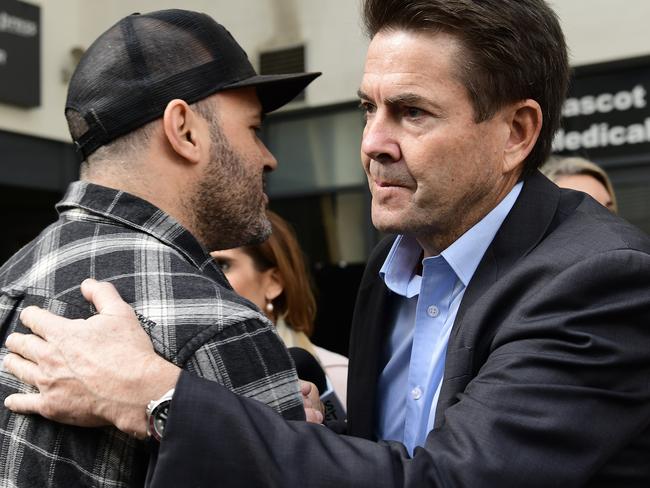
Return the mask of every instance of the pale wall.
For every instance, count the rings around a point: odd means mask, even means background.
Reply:
[[[66,86],[61,77],[61,71],[68,61],[68,51],[75,45],[87,46],[97,35],[122,17],[136,11],[145,11],[180,6],[209,13],[230,29],[255,63],[260,48],[281,47],[303,40],[307,43],[308,61],[307,69],[323,71],[324,75],[309,88],[307,105],[323,105],[352,100],[361,76],[364,53],[367,42],[361,33],[357,0],[186,0],[182,2],[162,0],[31,0],[42,7],[42,107],[28,110],[0,105],[0,129],[60,140],[69,140],[63,114]],[[650,54],[650,37],[646,34],[650,23],[650,0],[552,0],[564,27],[574,64],[580,64]]]
[[[560,18],[570,50],[572,65],[579,65],[650,54],[650,37],[647,32],[650,27],[650,0],[552,0],[550,1]]]

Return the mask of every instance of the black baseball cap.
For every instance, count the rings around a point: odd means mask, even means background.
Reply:
[[[76,148],[83,160],[101,146],[163,115],[165,108],[169,101],[179,98],[191,104],[220,91],[245,87],[255,87],[264,112],[270,112],[288,103],[321,73],[304,73],[273,75],[257,75],[246,54],[227,29],[205,14],[186,10],[174,9],[126,16],[101,35],[87,50],[76,69],[70,82],[66,104],[66,113]]]

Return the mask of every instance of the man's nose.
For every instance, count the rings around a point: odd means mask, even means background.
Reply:
[[[262,158],[264,165],[264,171],[274,171],[277,167],[277,161],[275,157],[266,146],[266,145],[262,143],[262,154],[263,152]]]
[[[396,129],[384,118],[377,114],[372,119],[367,121],[362,138],[361,151],[368,157],[378,162],[393,162],[401,159],[401,150],[396,135]]]

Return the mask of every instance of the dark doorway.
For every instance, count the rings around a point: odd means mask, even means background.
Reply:
[[[57,216],[54,206],[62,197],[61,191],[56,191],[0,185],[0,219],[4,233],[0,241],[0,262],[4,263],[12,255],[35,237],[48,225],[56,220]]]

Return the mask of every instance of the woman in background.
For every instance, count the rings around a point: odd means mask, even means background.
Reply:
[[[616,197],[610,180],[605,171],[595,164],[585,159],[578,157],[551,157],[541,168],[542,173],[554,182],[560,187],[581,191],[590,195],[597,201],[616,214],[618,210]]]
[[[309,339],[313,331],[313,324],[316,314],[316,304],[302,253],[294,233],[287,222],[269,210],[267,214],[272,226],[272,233],[268,240],[260,244],[213,252],[211,254],[220,266],[235,291],[240,295],[257,305],[276,326],[277,332],[287,347],[299,347],[308,351],[319,361],[331,385],[342,404],[346,405],[348,359],[341,355],[316,346]]]

